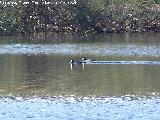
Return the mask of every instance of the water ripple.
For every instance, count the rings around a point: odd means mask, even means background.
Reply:
[[[110,44],[69,44],[64,43],[62,44],[48,44],[50,45],[44,44],[11,44],[9,45],[5,44],[1,44],[0,47],[0,54],[52,54],[71,55],[83,54],[94,55],[104,55],[102,56],[109,55],[114,55],[133,56],[154,56],[159,57],[160,55],[160,46],[153,45],[149,46],[141,45],[123,44],[116,44],[118,45]]]
[[[2,120],[7,118],[8,119],[21,119],[25,120],[30,119],[38,120],[40,119],[51,120],[49,119],[59,120],[63,119],[64,120],[103,120],[110,119],[115,120],[119,119],[146,120],[154,120],[159,119],[160,107],[160,99],[158,98],[136,98],[129,96],[131,97],[79,97],[79,98],[72,96],[68,97],[64,97],[60,96],[62,97],[56,97],[42,98],[38,97],[32,98],[21,98],[19,97],[14,99],[10,98],[1,98],[0,101],[0,117]]]

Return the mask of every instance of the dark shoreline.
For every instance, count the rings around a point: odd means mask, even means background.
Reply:
[[[87,42],[92,41],[92,42],[97,41],[101,42],[105,40],[103,39],[106,39],[106,41],[111,41],[112,38],[118,39],[117,38],[121,37],[125,40],[132,38],[133,41],[143,41],[143,39],[144,39],[151,42],[150,39],[152,39],[152,41],[159,41],[160,33],[160,32],[154,32],[150,31],[152,32],[132,32],[114,33],[105,33],[107,32],[99,33],[74,33],[76,32],[65,33],[59,32],[61,33],[51,33],[51,32],[47,34],[42,33],[38,33],[25,35],[20,34],[14,35],[8,35],[0,36],[0,39],[1,43],[13,42],[32,42],[36,42],[40,41],[45,42],[45,41],[52,42],[85,42],[89,41]]]

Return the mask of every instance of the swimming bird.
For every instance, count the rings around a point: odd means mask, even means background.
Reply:
[[[89,63],[94,62],[92,61],[96,61],[94,60],[85,58],[84,56],[81,60],[84,62]]]
[[[77,64],[81,65],[87,62],[83,61],[76,61],[72,60],[71,59],[70,64]]]

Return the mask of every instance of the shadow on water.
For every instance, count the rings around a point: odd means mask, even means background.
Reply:
[[[48,35],[46,39],[45,40],[43,36],[8,36],[0,36],[0,42],[1,44],[12,43],[79,43],[86,42],[84,43],[97,42],[104,42],[127,43],[146,43],[159,43],[160,34],[158,33],[127,33],[125,34],[56,34]]]

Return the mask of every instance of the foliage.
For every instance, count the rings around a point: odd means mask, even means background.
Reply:
[[[130,32],[139,31],[159,31],[160,27],[160,0],[118,0],[33,0],[35,1],[29,0],[4,0],[0,2],[0,35],[15,35],[20,33],[26,35],[24,34],[40,33],[44,33],[46,34],[50,32],[125,32],[132,31]]]
[[[16,6],[12,5],[14,6],[5,5],[1,5],[0,10],[0,35],[5,34],[9,35],[13,33],[16,33],[17,29],[17,26],[21,18],[20,17],[21,11],[19,10],[19,6]]]

